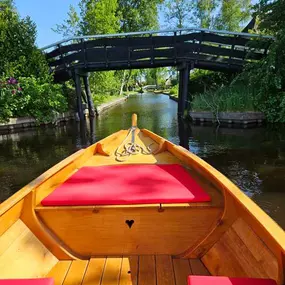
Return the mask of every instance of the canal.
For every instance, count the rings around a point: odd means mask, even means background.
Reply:
[[[217,128],[210,126],[191,126],[177,121],[177,103],[169,99],[168,96],[149,94],[132,96],[125,102],[102,113],[99,118],[87,124],[87,128],[84,132],[77,123],[71,122],[63,126],[52,128],[35,129],[7,135],[0,135],[0,202],[6,199],[44,171],[53,165],[77,150],[97,141],[122,128],[127,129],[130,125],[131,113],[137,113],[140,127],[147,128],[173,142],[189,147],[191,151],[204,159],[231,179],[249,196],[261,206],[277,223],[285,229],[285,126],[269,126],[251,129]]]

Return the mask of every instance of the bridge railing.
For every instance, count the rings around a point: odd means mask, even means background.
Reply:
[[[222,69],[229,68],[238,70],[248,61],[260,60],[267,52],[269,46],[274,39],[273,37],[246,33],[240,33],[192,28],[188,29],[183,29],[156,31],[136,32],[131,33],[87,36],[69,38],[45,47],[42,49],[46,54],[50,65],[53,70],[66,70],[76,68],[81,68],[90,71],[115,69],[140,68],[166,66],[172,66],[187,61],[195,62],[196,67],[210,69]],[[263,45],[256,47],[251,43],[263,41]]]

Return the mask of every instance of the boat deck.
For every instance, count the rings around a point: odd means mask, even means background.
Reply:
[[[103,285],[187,285],[187,275],[208,275],[210,274],[199,259],[175,259],[168,255],[149,255],[148,256],[114,257],[93,258],[89,260],[59,261],[52,269],[47,276],[55,279],[55,285]]]

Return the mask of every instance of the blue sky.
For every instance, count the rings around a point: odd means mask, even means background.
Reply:
[[[37,25],[37,30],[38,34],[37,41],[38,46],[41,47],[45,46],[62,39],[62,36],[55,33],[50,29],[53,28],[58,24],[62,23],[66,16],[70,5],[77,5],[80,0],[15,0],[16,6],[19,12],[22,17],[29,15],[32,19]]]
[[[39,47],[43,47],[53,43],[62,39],[62,36],[52,31],[52,28],[55,28],[57,23],[58,24],[62,23],[66,17],[70,5],[77,7],[80,0],[14,0],[17,8],[19,12],[22,17],[29,15],[36,24],[37,26],[38,37],[37,38],[37,43]],[[160,21],[162,24],[161,28],[169,28],[165,25],[165,21],[163,15],[160,10],[159,17],[160,15]],[[256,3],[258,0],[252,0],[252,3]]]

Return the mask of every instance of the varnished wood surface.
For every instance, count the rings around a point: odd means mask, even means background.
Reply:
[[[0,238],[0,278],[4,279],[7,278],[36,278],[45,276],[59,260],[49,252],[49,251],[26,226],[21,220],[17,220]]]
[[[72,253],[74,244],[79,252],[92,256],[92,251],[103,256],[117,254],[177,254],[186,258],[200,257],[213,274],[233,275],[259,277],[268,276],[283,284],[285,268],[285,233],[275,222],[223,175],[198,157],[182,148],[171,143],[147,130],[137,130],[136,142],[147,148],[149,145],[154,154],[132,156],[122,163],[179,163],[186,167],[197,181],[212,197],[212,202],[190,204],[118,206],[84,207],[41,207],[40,201],[82,166],[118,164],[113,151],[122,143],[128,132],[124,130],[116,133],[59,163],[0,205],[0,238],[4,237],[0,250],[9,262],[7,251],[13,249],[10,239],[22,234],[16,231],[12,233],[13,223],[21,218],[29,229],[30,234],[36,236],[47,250],[47,256],[52,252],[59,258],[72,259],[76,257]],[[171,263],[184,276],[188,270],[185,261],[175,261]],[[132,219],[129,214],[133,215],[135,223],[132,229],[125,229],[125,219]],[[139,262],[138,258],[137,276],[130,276],[133,283],[139,282]],[[58,267],[65,281],[64,271],[71,269],[67,265]],[[131,281],[125,276],[115,279],[126,284]],[[115,236],[115,231],[124,233],[128,240]],[[163,274],[155,266],[155,273],[165,279]],[[116,242],[121,251],[117,252],[117,248],[111,248]],[[29,243],[23,243],[25,248],[29,252]],[[191,271],[196,266],[195,261],[189,267]],[[10,272],[4,266],[0,271]],[[85,270],[83,266],[78,269],[81,273]],[[54,236],[48,228],[52,229],[56,232]],[[72,232],[80,233],[77,238]],[[37,216],[49,227],[43,225]],[[100,250],[100,244],[106,247]],[[179,280],[175,273],[174,280]],[[124,264],[124,269],[127,265],[125,259]],[[229,262],[225,265],[224,259]],[[87,260],[87,273],[89,263]],[[104,227],[105,217],[107,222]]]
[[[222,237],[204,256],[202,260],[209,270],[214,275],[218,275],[234,277],[246,277],[269,278],[279,281],[278,263],[277,259],[267,247],[247,224],[240,217],[227,231]]]
[[[214,224],[216,224],[222,212],[222,208],[214,207],[186,207],[165,207],[163,211],[159,211],[159,207],[150,207],[101,208],[89,209],[68,209],[46,210],[43,208],[37,211],[37,215],[42,222],[52,233],[77,255],[87,258],[91,256],[102,255],[106,254],[110,255],[161,254],[170,254],[175,255],[183,252],[198,242],[201,238],[205,236]],[[126,223],[126,219],[135,221],[130,229]]]
[[[168,255],[148,255],[150,256],[112,257],[93,258],[88,261],[74,261],[70,263],[66,261],[60,261],[47,275],[47,277],[52,277],[55,281],[55,285],[63,285],[70,284],[75,285],[79,284],[86,285],[187,285],[187,277],[190,275],[210,275],[200,260],[174,259]]]

